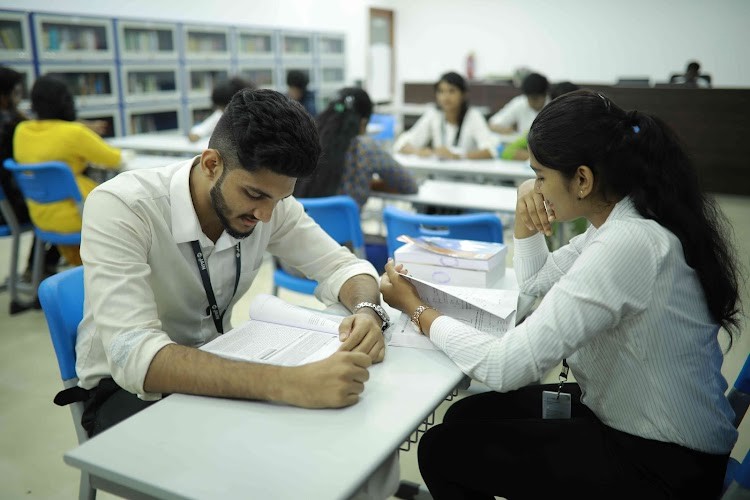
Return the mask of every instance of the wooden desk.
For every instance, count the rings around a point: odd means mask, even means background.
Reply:
[[[377,197],[387,200],[397,200],[418,204],[474,210],[515,214],[517,193],[516,188],[512,187],[489,185],[482,185],[450,181],[428,179],[421,184],[417,194],[396,194],[372,191],[370,197]]]
[[[217,498],[344,499],[349,497],[387,457],[391,455],[462,380],[462,372],[440,351],[390,347],[383,363],[371,367],[369,380],[359,403],[351,407],[333,410],[312,410],[267,403],[175,394],[131,417],[66,454],[65,462],[102,479],[141,493],[161,498]]]
[[[394,158],[404,167],[421,177],[446,175],[472,178],[477,176],[500,181],[510,181],[519,184],[525,180],[536,177],[534,173],[530,167],[528,161],[506,160],[499,159],[493,160],[441,160],[435,157],[424,158],[414,155],[395,154]]]
[[[108,139],[107,142],[113,146],[125,149],[130,149],[140,153],[146,153],[166,155],[177,155],[189,157],[201,154],[208,146],[208,139],[203,140],[193,143],[188,140],[186,136],[175,133],[164,134],[154,133],[149,134],[138,134]]]

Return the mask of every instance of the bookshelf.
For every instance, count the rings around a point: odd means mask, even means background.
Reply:
[[[0,11],[0,61],[25,61],[30,59],[32,54],[29,32],[28,18],[27,14]]]
[[[38,57],[42,60],[61,61],[112,60],[114,56],[114,43],[112,33],[112,21],[107,19],[78,16],[33,15],[37,40],[37,49]]]
[[[121,60],[149,61],[170,60],[178,60],[177,34],[175,25],[127,20],[117,21],[117,31],[119,43],[120,55]]]
[[[24,91],[26,98],[36,76],[49,73],[66,82],[75,96],[78,115],[88,119],[102,119],[111,123],[110,132],[115,135],[171,130],[187,132],[194,122],[202,120],[211,110],[210,95],[216,81],[236,75],[246,78],[259,87],[285,92],[286,72],[292,69],[303,71],[310,77],[310,88],[323,97],[333,94],[346,83],[346,41],[343,34],[280,29],[276,27],[178,23],[156,20],[25,11],[0,9],[0,64],[9,66],[24,74]],[[27,98],[20,108],[28,111],[30,106]]]
[[[186,25],[184,28],[184,35],[185,55],[188,60],[214,59],[230,59],[229,34],[229,28],[213,28],[201,26],[194,26]]]
[[[39,67],[42,74],[47,74],[65,82],[76,100],[76,105],[78,109],[93,105],[112,105],[118,103],[118,89],[116,83],[115,70],[112,66],[102,65],[97,65],[82,67],[73,67],[66,65],[50,65],[44,64]]]

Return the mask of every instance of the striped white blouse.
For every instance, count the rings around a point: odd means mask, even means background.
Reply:
[[[727,385],[721,373],[722,354],[717,338],[718,326],[711,316],[697,274],[686,264],[679,239],[659,224],[641,217],[628,197],[616,205],[606,222],[598,228],[592,227],[559,250],[550,253],[541,234],[515,241],[514,266],[521,290],[533,294],[546,294],[537,310],[527,320],[500,338],[487,335],[445,315],[438,318],[431,327],[431,338],[465,373],[499,391],[512,390],[535,382],[566,357],[583,392],[582,401],[609,427],[649,439],[670,442],[709,453],[729,453],[738,435],[732,423],[733,413],[724,395]]]

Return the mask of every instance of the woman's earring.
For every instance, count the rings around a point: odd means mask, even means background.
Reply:
[[[578,192],[580,193],[579,194],[578,199],[581,200],[582,200],[583,196],[583,194],[582,190]]]

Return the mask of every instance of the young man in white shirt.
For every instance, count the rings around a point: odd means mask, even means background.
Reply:
[[[93,436],[171,392],[280,402],[310,408],[339,407],[355,404],[364,388],[370,364],[383,360],[385,347],[381,329],[388,324],[379,302],[377,273],[369,263],[358,259],[328,236],[291,196],[297,178],[313,173],[321,151],[314,121],[303,107],[274,91],[244,89],[234,96],[219,121],[206,150],[198,157],[162,168],[124,173],[90,193],[84,209],[81,252],[85,270],[85,306],[76,346],[79,386],[90,391],[82,424]],[[247,291],[256,276],[266,250],[320,283],[315,295],[326,304],[341,302],[354,313],[341,322],[341,350],[325,360],[298,367],[284,367],[226,360],[197,348],[231,328],[229,319],[235,302]]]
[[[521,86],[523,95],[515,97],[489,119],[489,126],[492,131],[503,134],[510,134],[516,132],[526,133],[530,128],[534,119],[548,101],[549,83],[546,77],[537,73],[530,73],[523,81]]]

